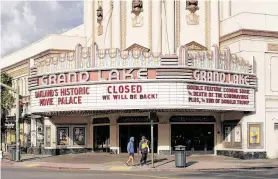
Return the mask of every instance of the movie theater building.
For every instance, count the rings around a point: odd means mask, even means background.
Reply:
[[[13,54],[2,60],[6,66],[18,63],[21,59],[27,60],[30,67],[29,84],[30,104],[28,110],[31,115],[31,139],[33,147],[41,147],[41,153],[56,155],[75,152],[96,152],[125,153],[128,140],[133,135],[137,146],[142,135],[151,138],[150,119],[154,120],[154,151],[160,154],[174,154],[176,145],[185,145],[188,153],[224,155],[246,159],[278,157],[278,85],[277,81],[278,53],[277,14],[277,5],[269,3],[249,1],[178,1],[143,1],[139,0],[123,1],[96,1],[84,0],[84,24],[62,34],[52,36]],[[41,141],[36,141],[38,130]],[[255,25],[250,19],[256,19]]]
[[[77,45],[75,53],[67,54],[54,59],[47,65],[30,62],[30,81],[29,86],[31,94],[31,110],[32,114],[44,117],[45,137],[45,150],[53,154],[62,153],[68,150],[83,150],[104,151],[117,153],[126,152],[126,144],[130,137],[134,135],[136,144],[138,144],[142,135],[150,139],[150,117],[154,120],[154,151],[160,154],[172,154],[175,145],[185,145],[188,151],[194,153],[220,153],[224,147],[233,147],[240,151],[247,147],[243,141],[247,141],[251,144],[261,143],[261,134],[262,126],[257,124],[249,126],[253,130],[249,133],[256,135],[255,139],[250,136],[244,120],[245,114],[255,111],[255,93],[257,86],[257,79],[254,64],[230,54],[229,49],[222,53],[215,44],[213,53],[204,52],[189,52],[186,46],[180,46],[179,51],[179,56],[171,55],[156,55],[150,52],[134,51],[128,52],[116,50],[98,50],[97,46],[85,47]],[[150,111],[155,115],[150,116]]]

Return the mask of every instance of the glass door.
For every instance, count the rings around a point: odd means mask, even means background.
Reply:
[[[93,131],[94,129],[94,151],[97,152],[110,152],[110,126],[108,125],[104,126],[94,126]]]

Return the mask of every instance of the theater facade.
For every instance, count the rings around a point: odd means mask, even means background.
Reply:
[[[265,158],[266,154],[263,140],[263,123],[255,123],[244,117],[255,112],[257,83],[256,68],[255,60],[250,62],[231,53],[228,47],[221,52],[215,44],[211,51],[203,51],[195,52],[189,51],[185,45],[180,46],[178,55],[163,55],[139,50],[127,51],[121,51],[117,49],[99,49],[96,44],[89,47],[82,47],[79,43],[73,52],[56,55],[39,62],[30,61],[30,68],[29,87],[31,99],[30,109],[33,117],[44,120],[44,152],[53,155],[63,154],[73,152],[84,152],[88,151],[99,152],[108,152],[117,154],[126,152],[127,143],[130,137],[134,135],[136,146],[143,135],[150,139],[150,118],[154,119],[154,152],[161,154],[173,154],[175,145],[185,145],[188,153],[205,154],[231,155],[241,158]]]

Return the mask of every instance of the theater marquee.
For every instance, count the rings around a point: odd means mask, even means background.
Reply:
[[[231,87],[227,86],[212,85],[196,84],[180,82],[142,82],[140,83],[101,84],[95,84],[76,86],[57,87],[34,90],[31,93],[31,106],[32,112],[66,111],[77,110],[104,110],[137,109],[198,109],[221,110],[254,111],[255,107],[254,100],[254,89],[250,88]]]

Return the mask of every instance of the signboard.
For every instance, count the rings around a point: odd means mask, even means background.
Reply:
[[[253,111],[255,107],[254,104],[254,89],[248,88],[241,88],[222,86],[193,84],[178,82],[169,82],[165,83],[161,82],[146,82],[144,83],[132,83],[110,84],[94,84],[78,86],[70,86],[33,90],[31,93],[31,112],[71,111],[74,110],[96,110],[141,109],[198,109],[221,110]]]
[[[234,142],[241,142],[241,127],[239,126],[237,126],[234,128],[235,136]]]
[[[5,123],[5,127],[9,129],[14,128],[15,127],[15,123]]]

